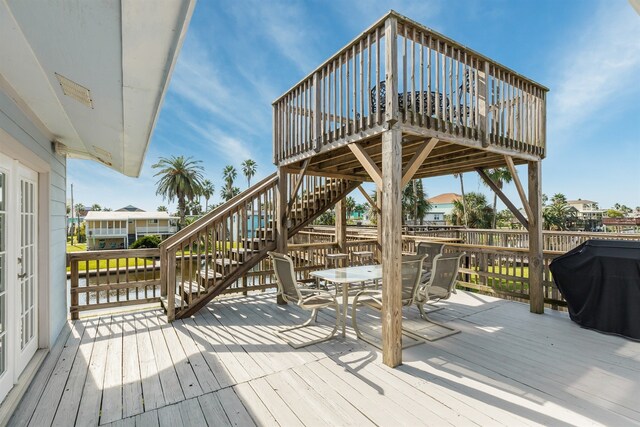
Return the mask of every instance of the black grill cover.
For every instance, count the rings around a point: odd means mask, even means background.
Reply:
[[[555,282],[567,302],[569,314],[572,320],[584,327],[640,340],[640,242],[630,241],[598,240],[590,240],[557,258],[549,265]]]

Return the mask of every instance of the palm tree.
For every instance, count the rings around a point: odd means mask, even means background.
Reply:
[[[156,164],[152,165],[152,169],[158,169],[158,171],[154,176],[158,177],[156,194],[171,202],[177,198],[178,204],[178,213],[181,225],[185,225],[186,206],[187,202],[195,199],[201,192],[203,176],[202,175],[203,167],[200,165],[201,161],[192,159],[192,157],[185,158],[184,156],[173,156],[170,158],[161,157]]]
[[[247,179],[248,187],[250,187],[251,178],[255,175],[257,168],[257,164],[254,160],[250,159],[246,159],[242,164],[243,173]]]
[[[492,216],[492,209],[488,204],[485,195],[480,193],[471,192],[466,195],[466,207],[458,200],[454,200],[454,207],[451,215],[453,224],[461,224],[464,216],[468,219],[468,228],[486,228],[490,227]]]
[[[347,218],[350,218],[351,214],[354,210],[356,206],[356,203],[354,198],[350,196],[347,196],[344,201],[345,205],[346,214]]]
[[[160,212],[168,212],[168,208],[166,206],[162,205],[161,205],[157,207],[157,211]]]
[[[221,193],[222,197],[227,201],[229,200],[237,194],[239,194],[234,190],[238,188],[233,186],[234,181],[237,176],[237,172],[235,168],[231,165],[227,165],[223,170],[223,178],[225,182],[225,186]]]
[[[419,220],[422,225],[425,214],[431,209],[431,205],[428,201],[423,188],[423,184],[421,179],[414,179],[411,184],[407,184],[403,190],[402,197],[402,203],[403,219],[412,219],[414,224],[418,223]]]
[[[469,222],[467,212],[467,206],[464,188],[463,177],[463,173],[456,173],[458,174],[453,174],[454,178],[458,177],[460,181],[461,192],[462,198],[462,209],[463,207],[462,215],[463,223],[468,229],[469,225]]]
[[[240,193],[240,189],[238,187],[234,186],[230,187],[226,186],[221,190],[220,194],[222,198],[226,201],[228,201]]]
[[[202,184],[202,190],[201,188],[202,195],[205,199],[205,212],[208,211],[208,202],[211,197],[212,197],[215,190],[215,186],[214,185],[210,180],[206,179],[205,179]]]
[[[513,178],[511,174],[507,168],[503,167],[501,168],[497,168],[491,169],[487,171],[487,175],[495,184],[501,191],[505,183],[510,183]],[[495,229],[497,222],[497,193],[494,192],[493,209],[493,215],[492,228]]]
[[[95,203],[97,204],[93,204],[90,209],[92,211],[102,211],[102,207],[99,204]]]

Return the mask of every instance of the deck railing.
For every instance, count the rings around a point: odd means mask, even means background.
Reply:
[[[458,229],[413,231],[407,236],[428,237],[442,239],[453,239],[465,244],[494,246],[506,248],[515,248],[526,249],[529,245],[529,239],[527,230],[464,229],[458,227]],[[640,241],[640,234],[592,232],[558,231],[543,231],[543,249],[547,251],[557,251],[566,252],[591,239],[608,240],[627,240]],[[334,235],[329,231],[332,227],[319,226],[305,231],[305,240],[310,243],[316,242],[320,239],[329,239]],[[376,233],[375,229],[368,228],[350,227],[347,232],[350,239],[361,239],[375,237]]]
[[[67,264],[70,268],[69,279],[70,305],[71,319],[78,319],[79,312],[89,310],[103,309],[138,304],[160,302],[160,280],[159,249],[153,249],[115,250],[76,252],[67,254]]]
[[[404,125],[432,129],[444,138],[448,135],[481,142],[483,146],[495,145],[543,157],[545,153],[546,88],[482,55],[432,30],[394,12],[390,12],[317,68],[273,103],[274,164],[286,164],[309,157],[329,144],[334,146],[383,132],[383,122],[400,120]]]
[[[77,319],[80,311],[111,308],[136,304],[160,302],[160,274],[159,261],[160,253],[158,249],[139,249],[141,250],[79,252],[68,254],[70,269],[70,309],[72,318]],[[447,243],[445,251],[450,252],[466,252],[459,278],[458,286],[483,292],[505,298],[528,299],[528,253],[526,249],[452,243]],[[309,273],[326,268],[328,254],[339,252],[340,248],[336,242],[289,244],[288,253],[294,261],[298,280],[311,281]],[[265,258],[226,289],[221,294],[246,293],[276,288],[273,267],[269,258]],[[543,266],[544,293],[546,303],[555,308],[566,305],[551,278],[549,263],[562,252],[545,251]],[[351,261],[353,251],[373,251],[375,263],[380,261],[379,246],[376,239],[360,239],[348,241],[343,251],[347,252]],[[417,243],[428,238],[412,236],[403,236],[403,252],[415,252]],[[179,254],[175,263],[180,265],[182,258]]]

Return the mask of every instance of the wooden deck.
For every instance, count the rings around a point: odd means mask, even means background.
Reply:
[[[303,313],[294,306],[276,307],[272,293],[230,298],[209,305],[191,318],[166,324],[161,310],[72,321],[57,346],[52,350],[14,416],[11,425],[91,425],[106,424],[135,426],[226,425],[535,425],[640,425],[640,343],[581,329],[561,313],[530,314],[527,305],[461,291],[444,304],[446,309],[433,315],[434,319],[449,322],[462,330],[461,334],[404,350],[404,364],[395,370],[382,365],[380,352],[350,336],[295,351],[270,333],[277,327],[301,322]],[[417,310],[405,311],[411,324],[417,321]],[[372,312],[361,313],[362,322],[376,318]],[[319,319],[325,324],[334,319],[329,311]]]

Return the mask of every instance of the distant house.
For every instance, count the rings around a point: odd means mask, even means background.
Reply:
[[[428,224],[437,225],[446,225],[447,221],[454,209],[454,202],[458,200],[462,200],[462,196],[455,193],[444,193],[428,199],[432,206],[430,211],[425,215],[424,219]]]
[[[178,230],[177,225],[178,218],[169,216],[168,212],[147,212],[140,210],[131,211],[119,209],[118,211],[107,212],[103,211],[89,211],[85,218],[87,242],[87,250],[114,249],[122,249],[126,248],[137,239],[147,234],[159,235],[163,239],[172,235]]]
[[[145,211],[141,209],[131,205],[129,205],[122,208],[116,210],[116,212],[143,212]]]
[[[593,230],[600,229],[604,223],[602,221],[605,210],[599,208],[598,203],[594,201],[578,199],[579,200],[572,200],[567,202],[567,204],[576,210],[577,227],[588,231]]]

